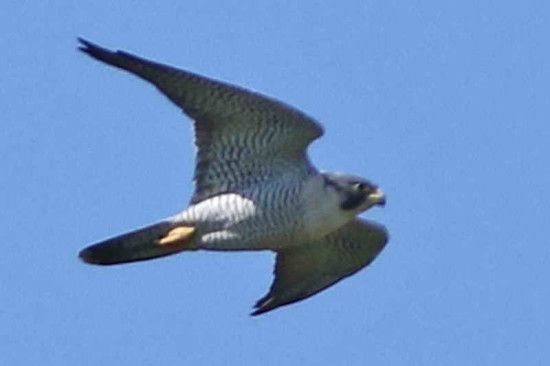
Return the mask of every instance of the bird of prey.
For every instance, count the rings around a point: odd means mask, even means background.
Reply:
[[[353,175],[318,171],[311,163],[306,151],[310,143],[323,135],[323,128],[314,120],[298,110],[263,95],[162,64],[150,61],[122,51],[111,51],[79,38],[81,51],[98,60],[136,75],[154,85],[193,120],[197,151],[194,178],[195,189],[188,208],[175,215],[151,225],[104,241],[83,249],[78,256],[87,263],[105,265],[139,261],[173,254],[184,251],[205,250],[223,251],[268,250],[276,251],[275,278],[268,293],[255,304],[254,316],[311,296],[360,270],[374,260],[387,243],[388,235],[385,227],[356,217],[362,212],[376,205],[385,205],[385,196],[381,189],[369,181]]]

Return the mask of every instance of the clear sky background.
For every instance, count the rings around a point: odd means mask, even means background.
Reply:
[[[0,125],[0,229],[2,252],[0,259],[0,365],[547,365],[550,359],[549,227],[550,223],[550,89],[549,65],[550,5],[542,1],[465,1],[457,2],[423,1],[236,1],[16,1],[0,4]],[[272,253],[189,253],[153,261],[108,268],[84,265],[75,256],[84,246],[172,215],[185,207],[192,192],[193,152],[191,122],[154,89],[139,79],[99,63],[76,51],[76,36],[260,91],[300,108],[323,123],[327,134],[311,146],[311,157],[319,168],[359,174],[376,182],[387,192],[388,204],[361,216],[387,224],[392,240],[372,266],[312,299],[254,318],[248,315],[254,302],[266,292],[272,280]]]

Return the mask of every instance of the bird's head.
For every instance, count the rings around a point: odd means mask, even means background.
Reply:
[[[376,205],[384,206],[386,202],[385,194],[378,186],[360,177],[347,174],[333,173],[325,173],[323,175],[325,179],[325,184],[332,187],[336,192],[340,199],[340,209],[351,214],[356,215]]]

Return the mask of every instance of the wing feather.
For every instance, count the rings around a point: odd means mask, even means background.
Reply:
[[[282,174],[294,174],[298,178],[316,172],[308,159],[306,151],[309,144],[323,134],[323,129],[318,123],[298,110],[266,96],[182,70],[144,59],[122,51],[111,51],[87,41],[80,39],[82,45],[80,50],[94,58],[137,75],[154,85],[189,116],[194,120],[195,134],[195,143],[198,149],[194,178],[196,189],[191,202],[196,203],[219,193],[230,191],[239,191],[263,181],[267,181]]]
[[[333,285],[339,281],[355,273],[372,262],[385,246],[388,240],[387,230],[381,225],[359,219],[356,219],[318,241],[282,250],[277,253],[275,269],[275,278],[268,294],[259,300],[254,307],[258,308],[251,315],[257,315],[307,298]]]

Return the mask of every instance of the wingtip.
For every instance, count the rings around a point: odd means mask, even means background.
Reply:
[[[256,310],[251,313],[250,312],[250,316],[255,317],[264,313],[266,311],[262,311],[259,309],[257,310]]]
[[[272,298],[268,296],[265,296],[257,301],[254,306],[254,311],[249,315],[254,316],[255,316],[263,314],[277,307],[271,304],[272,302]]]
[[[82,37],[77,37],[77,41],[82,44],[85,45],[89,44],[90,42],[85,39]]]
[[[255,310],[249,314],[254,317],[265,313],[271,310],[273,310],[273,308],[264,307],[256,305],[254,306]]]
[[[78,46],[78,50],[85,52],[91,48],[97,48],[98,46],[89,41],[81,37],[77,37],[77,40],[79,44]]]
[[[81,37],[77,37],[79,44],[77,49],[80,51],[97,60],[133,73],[138,75],[147,79],[143,74],[142,68],[147,64],[152,63],[131,54],[123,51],[108,49],[87,40]]]
[[[91,56],[99,59],[103,59],[106,55],[111,54],[112,52],[98,45],[83,38],[79,37],[77,37],[78,42],[80,43],[78,47],[78,50]]]

